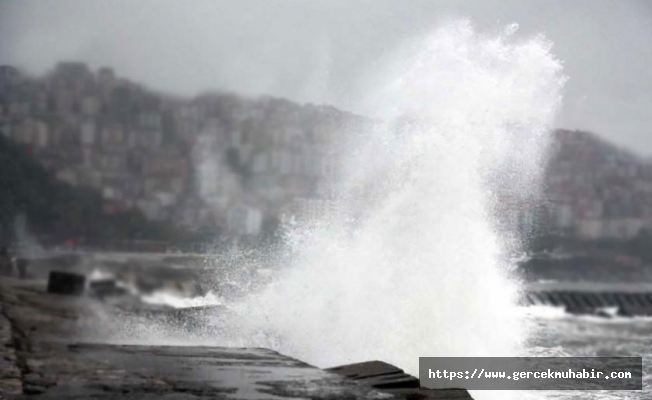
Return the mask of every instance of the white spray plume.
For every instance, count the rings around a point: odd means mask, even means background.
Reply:
[[[468,21],[453,21],[399,51],[380,75],[383,81],[370,89],[368,106],[387,121],[350,138],[349,153],[342,155],[346,168],[341,185],[340,208],[349,212],[324,217],[321,223],[292,232],[293,257],[290,265],[273,284],[232,307],[239,317],[234,321],[229,344],[270,347],[322,367],[374,359],[390,362],[417,374],[419,356],[511,356],[519,354],[528,332],[514,303],[519,286],[506,274],[502,238],[496,230],[492,211],[496,191],[506,187],[509,194],[527,199],[529,190],[536,190],[546,147],[547,135],[559,106],[565,80],[560,62],[551,55],[549,43],[540,37],[518,42],[511,36],[517,27],[513,24],[494,37],[479,35]]]

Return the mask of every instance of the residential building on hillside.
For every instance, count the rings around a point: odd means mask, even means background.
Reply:
[[[364,119],[326,107],[300,106],[287,101],[267,98],[249,100],[228,94],[203,95],[191,100],[177,99],[155,93],[118,76],[109,67],[93,71],[83,63],[63,62],[43,78],[29,78],[11,66],[0,66],[0,134],[21,144],[59,180],[73,186],[84,186],[97,189],[103,197],[107,214],[136,206],[150,219],[178,223],[188,229],[218,229],[232,235],[257,235],[265,219],[278,219],[281,208],[295,197],[309,197],[314,195],[327,163],[323,156],[325,149],[333,144],[339,127],[365,124]]]

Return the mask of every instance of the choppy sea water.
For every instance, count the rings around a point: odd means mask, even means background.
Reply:
[[[540,392],[535,398],[548,399],[652,399],[652,367],[649,362],[652,358],[652,317],[638,317],[634,318],[622,317],[605,318],[592,316],[579,316],[567,314],[561,308],[545,307],[529,307],[526,312],[536,326],[529,348],[532,355],[541,356],[616,357],[643,357],[644,378],[642,391],[577,391]]]
[[[562,308],[546,306],[522,307],[523,316],[535,326],[525,350],[528,356],[555,357],[643,357],[644,378],[642,391],[540,391],[501,393],[493,393],[474,391],[473,395],[477,400],[500,398],[530,400],[554,399],[558,400],[583,399],[613,400],[617,399],[652,400],[652,366],[649,361],[652,360],[652,317],[626,317],[614,316],[610,318],[594,316],[580,316],[568,314]],[[208,296],[193,298],[182,298],[175,295],[165,294],[165,304],[178,308],[193,306],[208,306],[224,304],[222,299],[212,294]],[[157,296],[151,296],[148,300],[163,298],[161,293]]]

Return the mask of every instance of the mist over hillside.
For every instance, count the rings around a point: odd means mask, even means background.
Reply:
[[[156,92],[118,75],[110,67],[92,71],[84,63],[61,63],[44,77],[32,77],[13,67],[0,68],[0,132],[9,140],[20,145],[56,179],[72,187],[94,189],[98,194],[96,209],[107,215],[137,210],[152,221],[176,225],[185,230],[232,236],[253,236],[274,234],[283,220],[293,216],[308,218],[315,217],[329,208],[339,168],[337,155],[351,137],[378,124],[380,120],[354,115],[329,106],[300,105],[287,100],[266,97],[254,98],[225,93],[208,93],[189,99]],[[547,230],[586,239],[612,238],[629,239],[652,225],[652,166],[648,161],[587,132],[559,130],[554,133],[543,193]],[[503,210],[510,222],[526,233],[542,223],[530,211],[516,208]],[[68,235],[78,236],[84,233],[71,225]],[[39,219],[34,213],[28,212],[30,219]]]

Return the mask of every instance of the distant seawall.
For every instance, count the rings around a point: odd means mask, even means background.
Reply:
[[[635,285],[617,284],[613,285],[589,284],[582,284],[575,287],[571,284],[554,284],[550,285],[534,285],[525,291],[521,299],[521,304],[528,306],[545,306],[562,307],[570,314],[590,314],[607,316],[606,309],[616,309],[617,314],[623,316],[652,316],[652,285]]]

